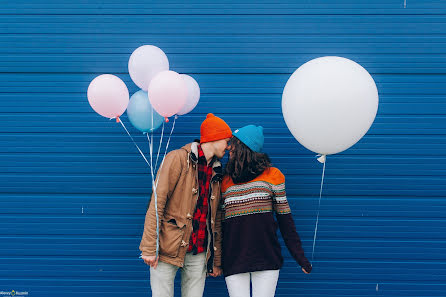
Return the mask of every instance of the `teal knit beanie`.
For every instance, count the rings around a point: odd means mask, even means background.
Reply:
[[[253,151],[260,153],[262,152],[264,143],[263,127],[261,126],[248,125],[236,130],[233,132],[233,136],[237,138],[247,146]]]

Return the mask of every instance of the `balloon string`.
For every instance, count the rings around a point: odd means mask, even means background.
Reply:
[[[158,258],[159,252],[159,217],[158,210],[157,197],[157,193],[155,183],[154,172],[156,170],[156,164],[155,166],[155,170],[152,166],[151,169],[152,188],[154,195],[155,199],[154,204],[155,202],[156,223],[156,253],[155,258]],[[151,133],[151,140],[147,132],[147,136],[149,143],[150,156],[151,164],[153,164],[153,126],[154,116],[153,118],[154,111],[152,106],[151,113],[151,128],[152,126]]]
[[[167,152],[170,142],[172,134],[174,130],[176,120],[178,117],[179,116],[175,115],[174,120],[170,133],[166,146],[164,154],[162,161],[160,165],[159,171],[160,171],[164,162]],[[158,185],[159,179],[159,175],[158,178],[156,182],[156,186]]]
[[[141,155],[149,166],[152,167],[148,160],[147,160],[145,156],[133,138],[128,131],[123,122],[122,119],[119,119],[119,121],[126,132],[127,132],[128,136],[129,136],[136,147]]]
[[[163,122],[161,134],[160,141],[157,154],[155,165],[155,170],[157,167],[158,162],[161,146],[163,140],[164,130],[164,120]]]
[[[152,110],[152,124],[151,128],[152,126],[151,131],[151,140],[150,145],[151,145],[150,149],[152,153],[153,151],[153,136],[154,132],[153,125],[153,107]],[[156,174],[156,168],[155,166],[154,171]],[[153,161],[151,158],[151,162],[153,165]],[[151,157],[152,159],[152,156]]]
[[[156,218],[156,258],[158,258],[159,250],[159,218],[157,200],[157,194],[154,176],[154,171],[152,166],[150,167],[151,171],[152,189],[153,190],[155,201],[154,199]],[[153,162],[153,154],[152,150],[153,146],[153,142],[152,142],[148,133],[146,133],[149,144],[150,158],[152,164]],[[152,132],[152,138],[153,136],[153,130]]]
[[[325,169],[326,161],[326,157],[327,156],[323,155],[318,160],[323,163],[323,169],[321,183],[320,188],[320,192],[319,196],[318,205],[317,218],[315,227],[313,243],[312,252],[312,261],[313,263],[314,256],[315,246],[318,228],[319,217],[320,213],[320,209],[322,193],[323,185],[324,181]]]
[[[153,162],[152,157],[152,148],[153,148],[151,140],[148,132],[145,132],[146,136],[147,135],[149,147],[149,153],[150,155],[151,163]]]
[[[154,173],[153,168],[151,165],[152,186],[154,194],[155,199],[154,204],[155,202],[156,222],[156,236],[157,234],[156,243],[156,258],[158,257],[159,251],[159,219],[157,203],[157,188],[159,180],[159,173],[155,183],[154,178]],[[175,116],[171,131],[167,142],[166,149],[164,154],[163,159],[160,165],[159,171],[160,171],[163,165],[167,152],[170,142],[171,136],[173,132],[174,129],[177,116]],[[150,158],[152,163],[153,161],[153,153],[152,149],[153,145],[153,132],[152,135],[152,140],[151,142],[149,136],[147,133],[148,142],[149,140],[150,150]]]

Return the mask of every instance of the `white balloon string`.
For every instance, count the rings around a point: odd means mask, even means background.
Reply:
[[[152,153],[153,151],[153,130],[151,130],[151,134],[150,149]],[[156,171],[156,168],[154,168],[154,171]],[[151,160],[152,162],[154,161],[152,160]]]
[[[158,213],[157,196],[157,192],[155,182],[154,174],[154,170],[152,166],[150,167],[151,171],[152,189],[152,190],[153,191],[155,200],[154,199],[156,218],[156,256],[157,259],[159,252],[159,217]],[[153,154],[152,150],[153,146],[153,143],[152,143],[148,133],[146,133],[149,144],[150,158],[150,159],[153,164]],[[153,129],[152,131],[152,138],[153,136]]]
[[[315,227],[313,243],[312,252],[312,263],[314,259],[314,257],[315,245],[316,241],[318,226],[320,210],[321,201],[323,185],[324,181],[325,170],[326,160],[325,155],[321,155],[324,157],[323,160],[323,168],[322,177],[321,181],[319,198],[318,205],[317,218]]]
[[[152,149],[150,137],[148,132],[144,133],[146,134],[148,140],[149,148],[149,152],[151,159],[152,157],[152,152],[151,147]]]
[[[178,117],[179,116],[175,115],[174,120],[170,133],[166,146],[163,158],[161,163],[160,166],[159,170],[161,170],[163,164],[165,159],[170,142],[172,134],[174,130],[176,120]],[[156,183],[156,187],[158,185],[159,179],[157,179]]]
[[[156,245],[156,257],[158,257],[159,249],[159,220],[157,204],[157,188],[159,180],[159,174],[156,179],[156,183],[153,178],[154,176],[153,167],[151,167],[152,177],[152,186],[155,198],[155,204],[156,220],[157,224],[156,231],[157,236]],[[171,131],[167,142],[165,151],[162,162],[161,161],[160,167],[158,171],[160,171],[163,165],[167,152],[170,142],[171,136],[173,132],[174,129],[177,116],[175,116]],[[149,136],[147,135],[150,144],[151,150],[150,148],[151,159],[152,161],[152,155],[153,137],[153,133],[152,136],[152,143],[150,140]]]
[[[151,131],[151,141],[149,142],[150,144],[150,149],[152,153],[153,150],[153,131],[154,133],[153,124],[153,116],[154,110],[152,106],[151,113],[151,121],[152,123],[150,133]],[[156,166],[154,169],[155,173],[156,171]],[[153,160],[150,161],[153,162]],[[152,154],[151,157],[152,159]]]
[[[119,121],[121,124],[123,128],[124,128],[128,135],[129,136],[136,147],[141,155],[149,166],[151,167],[151,162],[150,164],[148,160],[147,160],[145,156],[135,141],[128,131],[123,122],[122,119],[119,119]]]
[[[164,131],[164,120],[163,122],[161,134],[160,141],[157,154],[155,165],[155,170],[157,167],[158,161],[161,147],[163,139]]]

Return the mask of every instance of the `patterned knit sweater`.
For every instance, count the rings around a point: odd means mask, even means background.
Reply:
[[[311,272],[311,265],[305,256],[302,247],[300,238],[296,230],[289,205],[286,198],[285,187],[285,178],[279,169],[272,167],[267,169],[258,177],[247,183],[235,184],[229,176],[225,176],[222,183],[222,206],[224,214],[223,233],[223,271],[225,276],[241,273],[265,270],[273,270],[280,269],[283,264],[283,258],[281,254],[281,249],[277,235],[277,229],[279,228],[289,251],[293,257],[307,272]],[[274,218],[273,212],[276,214],[277,222]]]

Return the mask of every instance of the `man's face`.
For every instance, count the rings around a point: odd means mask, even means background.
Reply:
[[[215,156],[219,159],[223,158],[225,154],[226,150],[228,150],[230,149],[230,145],[229,144],[230,138],[226,138],[226,139],[219,140],[214,142],[214,150]]]

